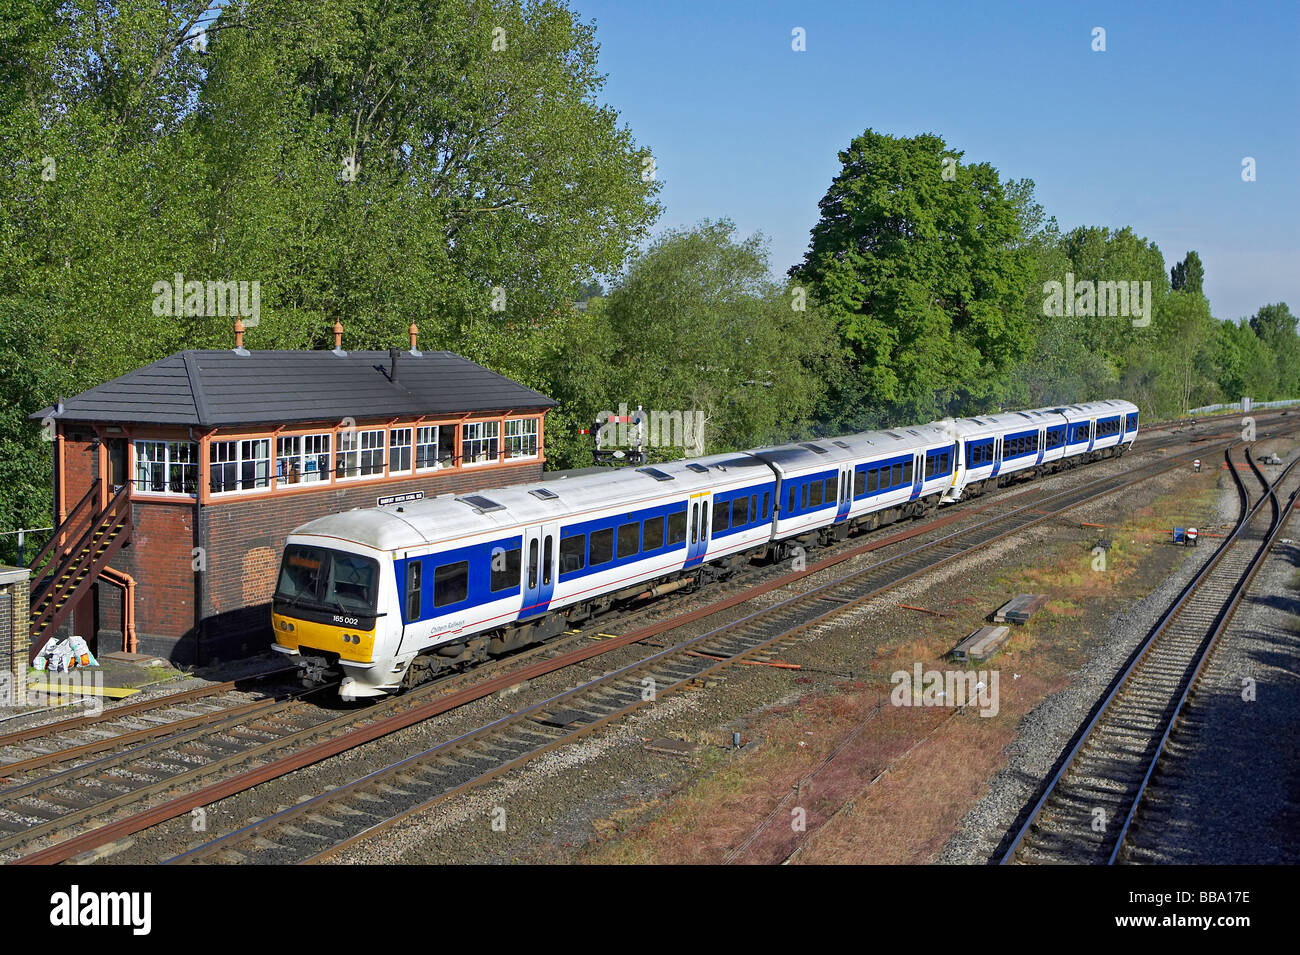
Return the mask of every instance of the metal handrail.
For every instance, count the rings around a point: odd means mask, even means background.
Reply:
[[[54,530],[56,531],[28,567],[33,577],[39,577],[38,569],[44,564],[56,546],[61,535],[58,531],[72,522],[86,504],[100,493],[102,479],[96,478],[91,487],[81,499]]]

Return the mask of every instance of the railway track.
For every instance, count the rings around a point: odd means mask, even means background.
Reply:
[[[28,727],[0,735],[0,787],[10,785],[14,779],[42,769],[200,725],[241,712],[249,712],[272,703],[276,694],[251,695],[251,685],[294,672],[295,668],[281,668],[246,679],[219,683],[109,708],[99,713]]]
[[[889,579],[859,580],[855,591],[828,595],[830,610],[861,601],[940,563],[1082,503],[1167,470],[1208,448],[1193,449],[1064,491],[1033,490],[999,495],[955,515],[937,518],[910,531],[857,544],[796,575],[768,568],[767,581],[755,590],[749,577],[730,588],[738,592],[695,613],[671,617],[624,636],[566,654],[555,643],[465,674],[378,703],[361,711],[258,738],[246,728],[250,720],[259,719],[263,734],[274,711],[246,714],[246,722],[231,718],[229,730],[244,739],[245,746],[197,758],[198,766],[161,768],[154,761],[172,739],[164,737],[141,751],[128,750],[120,757],[143,758],[144,773],[124,768],[122,758],[105,758],[49,777],[26,781],[18,793],[0,788],[0,822],[17,821],[20,831],[0,836],[0,854],[39,849],[20,861],[59,861],[362,744],[544,672],[551,672],[709,615],[855,555],[956,522],[972,524],[869,568]],[[662,695],[746,655],[762,652],[751,636],[744,645],[725,642],[681,651],[705,653],[717,660],[695,657],[683,667],[676,664],[651,677]],[[187,789],[191,791],[123,818],[122,811],[132,803]],[[138,785],[109,793],[95,783],[105,775],[131,777]],[[203,747],[203,731],[196,726],[172,734],[179,745]],[[558,743],[567,738],[552,712],[535,722]],[[654,607],[632,613],[614,624],[625,626],[640,615],[656,615]],[[546,742],[545,738],[532,738],[531,759]],[[41,811],[5,815],[9,805]],[[984,513],[1009,505],[1009,512],[984,518]],[[503,757],[520,748],[518,742],[499,751]],[[471,681],[473,685],[457,692],[453,685]],[[512,764],[525,753],[499,761]],[[77,826],[97,827],[77,835]],[[589,732],[598,721],[582,721]],[[216,740],[230,746],[229,733]],[[542,658],[528,665],[533,653]],[[613,626],[604,620],[597,629]],[[608,685],[592,692],[607,693]]]
[[[1142,468],[1133,473],[1100,480],[1027,503],[783,599],[760,610],[681,639],[644,657],[417,753],[191,849],[167,861],[175,863],[257,863],[322,862],[414,815],[632,714],[667,695],[696,685],[734,663],[767,655],[809,629],[822,625],[908,580],[1072,508],[1150,476]],[[672,621],[672,631],[719,612],[707,608]],[[636,631],[610,642],[609,650],[647,637]],[[605,649],[597,646],[581,653],[588,660]],[[1154,473],[1173,465],[1168,463],[1149,469]]]
[[[1285,509],[1292,507],[1300,490],[1300,458],[1285,469],[1273,483],[1267,480],[1253,460],[1247,457],[1254,478],[1262,487],[1253,500],[1228,448],[1224,453],[1239,494],[1239,516],[1236,526],[1153,627],[1081,731],[1002,856],[1002,863],[1114,863],[1120,856],[1128,832],[1172,730],[1219,635],[1226,626],[1257,569],[1281,532],[1285,511],[1279,499],[1279,489],[1291,491]]]

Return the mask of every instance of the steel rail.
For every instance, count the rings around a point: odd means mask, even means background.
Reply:
[[[1257,553],[1225,612],[1212,631],[1196,663],[1195,669],[1178,699],[1173,713],[1163,733],[1122,826],[1108,863],[1113,865],[1118,860],[1126,839],[1160,760],[1165,753],[1167,743],[1221,636],[1227,631],[1236,612],[1254,580],[1287,524],[1300,497],[1300,487],[1293,491],[1283,509],[1277,496],[1277,486],[1295,462],[1271,485],[1266,484],[1268,496],[1273,503],[1274,515],[1265,542]],[[1252,459],[1250,464],[1260,479],[1265,480]]]
[[[190,862],[206,858],[292,819],[315,814],[326,804],[335,803],[371,783],[399,775],[430,760],[434,760],[513,727],[526,724],[528,718],[612,685],[632,673],[653,669],[655,665],[797,604],[811,604],[849,581],[863,578],[910,558],[1023,513],[1028,519],[988,537],[982,537],[960,550],[906,572],[851,598],[829,597],[835,605],[744,649],[697,669],[655,694],[657,699],[815,626],[820,625],[911,579],[1005,537],[1057,516],[1059,511],[1041,511],[1044,501],[1034,501],[968,528],[918,546],[873,565],[825,583],[665,649],[557,695],[503,717],[378,770],[191,849],[167,861]],[[475,777],[394,814],[306,859],[320,862],[349,846],[371,837],[400,821],[456,794],[479,785],[648,705],[647,700],[637,700],[493,767]],[[1125,480],[1103,479],[1084,486],[1085,495],[1062,505],[1064,511],[1143,479],[1131,474]],[[1052,496],[1052,500],[1076,497],[1081,489],[1076,487]],[[1159,474],[1175,464],[1163,462]],[[676,618],[673,629],[688,621]],[[495,748],[510,748],[499,741]],[[1100,484],[1114,485],[1097,490]]]
[[[1248,461],[1266,491],[1253,506],[1240,474],[1232,461],[1232,448],[1241,442],[1234,442],[1224,452],[1227,465],[1238,492],[1239,510],[1237,522],[1232,532],[1226,536],[1210,559],[1201,567],[1164,612],[1113,682],[1110,689],[1083,728],[1076,734],[1074,743],[1060,766],[1050,779],[1000,860],[1001,864],[1013,864],[1027,837],[1033,831],[1050,799],[1063,787],[1064,781],[1114,704],[1130,686],[1129,682],[1187,603],[1210,580],[1219,564],[1243,537],[1258,511],[1270,498],[1271,486],[1248,456]],[[1277,479],[1278,484],[1300,461],[1299,457]],[[1222,617],[1226,605],[1216,613],[1216,620]]]

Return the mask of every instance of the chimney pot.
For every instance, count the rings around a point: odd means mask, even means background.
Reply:
[[[409,331],[411,350],[414,354],[417,350],[418,327],[413,321],[409,327]]]
[[[236,317],[233,328],[235,336],[235,351],[243,351],[243,338],[245,330],[245,326],[241,318]]]
[[[341,343],[343,328],[341,322],[336,320],[333,327],[333,332],[335,340],[335,351],[341,351]]]

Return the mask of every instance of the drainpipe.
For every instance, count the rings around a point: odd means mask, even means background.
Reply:
[[[100,574],[109,581],[123,590],[124,598],[123,623],[123,638],[124,650],[133,653],[138,652],[138,644],[134,613],[135,582],[132,576],[124,572],[116,570],[107,566]]]

